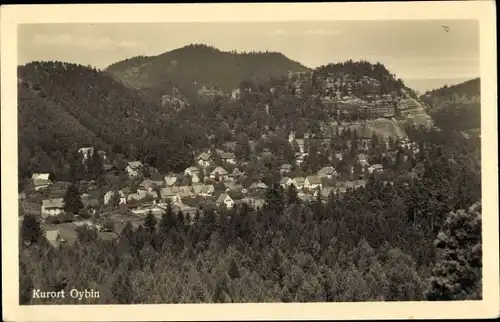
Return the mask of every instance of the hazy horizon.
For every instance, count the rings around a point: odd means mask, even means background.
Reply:
[[[373,63],[380,62],[392,73],[403,80],[409,87],[422,92],[479,77],[479,23],[472,20],[420,20],[416,21],[363,21],[289,22],[232,22],[104,24],[32,24],[19,26],[18,65],[39,60],[55,60],[94,66],[102,70],[113,63],[139,55],[154,56],[191,44],[200,43],[215,47],[223,51],[235,50],[239,52],[266,51],[279,52],[309,68],[347,60],[366,60]],[[449,32],[444,31],[443,25],[449,26]]]

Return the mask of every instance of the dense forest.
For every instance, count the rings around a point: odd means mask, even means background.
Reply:
[[[105,73],[84,66],[59,62],[34,62],[18,68],[18,86],[19,96],[18,112],[19,146],[19,174],[21,178],[29,175],[34,172],[51,172],[56,167],[61,168],[67,166],[70,150],[78,147],[94,145],[128,155],[131,159],[148,156],[148,160],[156,157],[158,164],[168,158],[173,169],[183,168],[192,157],[191,150],[205,145],[206,137],[204,132],[187,130],[184,126],[190,126],[189,122],[184,124],[172,119],[168,112],[161,109],[160,105],[143,99],[137,91],[126,87]]]
[[[430,112],[438,127],[460,130],[476,129],[481,127],[481,109],[480,86],[480,79],[477,78],[458,84],[450,86],[445,86],[441,88],[430,91],[421,96],[420,99],[430,107]]]
[[[116,241],[103,241],[96,237],[97,231],[82,227],[78,231],[78,240],[75,246],[64,245],[58,250],[51,248],[42,237],[42,230],[33,217],[25,216],[21,225],[20,242],[20,304],[43,303],[30,299],[33,286],[49,291],[75,288],[99,290],[100,300],[86,300],[78,303],[113,304],[137,303],[262,302],[460,300],[482,298],[481,202],[481,175],[478,145],[450,131],[407,129],[410,138],[425,149],[413,157],[422,170],[412,177],[405,170],[389,180],[372,175],[364,188],[350,189],[344,194],[331,194],[327,199],[310,202],[301,202],[293,185],[285,191],[275,184],[267,190],[265,206],[260,210],[242,206],[232,210],[198,212],[193,218],[167,210],[159,221],[150,213],[142,226],[135,229],[128,224]],[[71,303],[66,299],[49,303]]]

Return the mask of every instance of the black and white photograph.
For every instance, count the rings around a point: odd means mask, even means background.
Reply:
[[[9,144],[9,170],[2,166],[2,248],[13,251],[14,273],[8,278],[18,285],[11,300],[19,311],[70,306],[86,307],[140,304],[243,304],[256,304],[359,303],[359,311],[364,303],[469,303],[498,302],[498,230],[497,189],[496,61],[484,69],[484,41],[497,57],[494,33],[481,37],[485,24],[475,16],[402,18],[374,19],[366,3],[366,19],[320,15],[316,18],[285,19],[286,11],[263,10],[266,21],[246,19],[192,21],[146,20],[137,21],[91,20],[34,21],[16,24],[9,66],[3,63],[7,55],[2,42],[2,69],[15,76],[7,90],[2,74],[2,146]],[[225,4],[226,15],[243,15],[237,4]],[[498,303],[477,313],[498,315]],[[476,5],[480,9],[494,17],[494,6]],[[247,4],[255,13],[267,4]],[[100,5],[87,6],[87,13],[97,13]],[[35,315],[21,315],[26,320],[37,320]],[[484,228],[490,226],[488,247]],[[485,279],[485,268],[496,278]],[[494,31],[494,19],[486,25]],[[208,4],[196,6],[210,11]],[[133,15],[134,7],[123,10]],[[162,6],[168,17],[169,5]],[[144,313],[139,318],[153,320]]]

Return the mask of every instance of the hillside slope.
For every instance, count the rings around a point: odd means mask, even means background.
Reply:
[[[229,93],[239,86],[240,82],[249,79],[256,82],[266,81],[273,77],[279,77],[287,75],[288,71],[306,71],[307,68],[298,63],[291,60],[279,53],[270,52],[256,53],[247,53],[225,52],[206,45],[190,45],[156,56],[147,57],[141,56],[114,63],[107,68],[108,72],[128,86],[142,90],[147,89],[157,99],[165,95],[169,95],[174,86],[186,95],[190,96],[200,91],[205,92],[220,92]]]
[[[451,86],[446,86],[426,93],[420,97],[421,101],[428,105],[430,114],[432,115],[439,127],[456,130],[475,130],[481,128],[481,114],[480,79],[476,78],[465,82]]]
[[[144,155],[158,160],[171,157],[174,152],[182,156],[183,141],[177,133],[177,127],[170,126],[170,117],[160,105],[145,101],[141,95],[135,90],[128,88],[105,73],[79,65],[60,62],[34,62],[18,68],[18,125],[19,133],[20,167],[27,171],[50,171],[50,159],[60,159],[72,148],[93,144],[97,144],[119,152],[124,152],[133,157]],[[161,152],[153,154],[149,152],[161,147]],[[197,138],[189,141],[196,142]]]

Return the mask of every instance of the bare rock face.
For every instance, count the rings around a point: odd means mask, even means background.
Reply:
[[[162,107],[163,107],[177,111],[182,109],[188,105],[186,100],[182,97],[182,92],[181,94],[180,90],[175,87],[172,90],[171,94],[162,95],[160,99]]]

